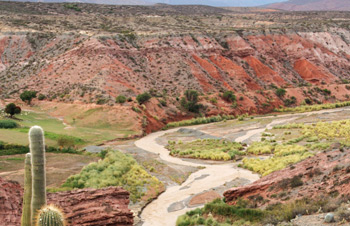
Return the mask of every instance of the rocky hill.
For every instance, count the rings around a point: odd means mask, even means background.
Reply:
[[[284,10],[293,11],[350,11],[350,2],[346,0],[290,0],[286,2],[277,3],[273,3],[266,6],[268,8]]]
[[[268,112],[281,105],[296,105],[308,98],[314,103],[349,99],[350,91],[347,87],[350,56],[350,23],[348,14],[340,12],[316,13],[302,12],[296,13],[265,11],[239,13],[230,10],[204,6],[173,6],[167,5],[145,6],[111,6],[107,5],[20,3],[6,2],[0,5],[0,33],[0,94],[2,98],[17,98],[22,91],[28,89],[38,91],[52,101],[87,104],[92,103],[120,106],[115,103],[115,97],[122,94],[131,100],[122,107],[130,110],[140,108],[134,101],[136,96],[143,92],[150,92],[154,97],[140,111],[137,123],[145,125],[147,132],[161,128],[166,122],[193,116],[180,107],[180,100],[185,90],[194,89],[201,93],[200,101],[204,106],[202,115],[257,113]],[[238,97],[234,105],[221,99],[220,94],[226,90],[232,90]],[[276,88],[284,88],[288,92],[284,98],[275,95]],[[331,22],[327,18],[333,18]]]

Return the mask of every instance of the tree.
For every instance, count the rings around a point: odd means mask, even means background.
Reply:
[[[204,106],[200,104],[197,104],[198,100],[198,96],[199,96],[198,92],[195,90],[186,90],[184,94],[185,94],[185,97],[182,98],[180,104],[181,102],[181,106],[188,110],[188,111],[196,113],[199,113],[200,109]]]
[[[35,99],[36,97],[37,92],[36,91],[32,91],[26,90],[24,92],[20,94],[20,96],[21,100],[28,103],[29,105],[34,97]]]
[[[282,88],[278,88],[275,92],[278,97],[280,97],[280,98],[285,96],[286,92],[286,90]]]
[[[21,112],[21,108],[20,107],[15,105],[14,103],[9,103],[11,104],[6,105],[5,109],[5,113],[9,114],[12,119],[13,115],[18,114],[22,113]]]
[[[223,99],[228,102],[232,102],[231,103],[236,101],[236,97],[232,91],[225,91],[223,94]]]
[[[137,100],[139,104],[142,104],[148,101],[152,97],[149,93],[145,92],[146,93],[141,94],[136,97],[136,101]]]

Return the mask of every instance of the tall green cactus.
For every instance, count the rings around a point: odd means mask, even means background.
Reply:
[[[50,206],[46,206],[39,210],[36,221],[36,225],[34,226],[65,226],[65,222],[63,213],[56,207],[52,205],[48,205]]]
[[[35,221],[35,216],[37,215],[37,211],[39,211],[42,207],[46,205],[46,181],[45,164],[45,160],[44,133],[41,127],[37,126],[33,126],[29,131],[30,149],[31,154],[32,158],[32,198],[31,202],[32,218],[33,226]]]
[[[31,209],[32,189],[32,181],[31,162],[31,153],[27,153],[25,159],[25,165],[24,184],[24,188],[23,207],[21,222],[21,226],[31,226],[31,220],[32,222],[31,213]]]

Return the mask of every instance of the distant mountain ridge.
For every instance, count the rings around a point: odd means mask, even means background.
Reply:
[[[20,1],[25,2],[23,1],[34,2],[59,2],[57,3],[72,2],[88,3],[99,4],[123,5],[150,5],[160,3],[178,5],[189,5],[187,4],[196,5],[205,5],[221,7],[226,6],[226,7],[231,6],[240,7],[253,6],[257,6],[272,3],[286,1],[284,0],[217,0],[162,0],[8,0],[11,1]]]
[[[286,2],[274,3],[273,3],[266,6],[268,8],[284,10],[291,11],[350,11],[350,1],[348,0],[290,0]]]

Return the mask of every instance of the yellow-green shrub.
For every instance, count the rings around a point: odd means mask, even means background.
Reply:
[[[285,156],[295,154],[304,154],[302,153],[307,152],[306,148],[303,146],[292,144],[294,145],[276,145],[274,153],[275,156]]]
[[[141,198],[144,194],[145,190],[150,189],[160,189],[163,185],[156,177],[152,176],[130,156],[117,151],[109,151],[104,159],[94,163],[92,163],[84,167],[80,173],[69,177],[63,185],[63,187],[74,188],[101,188],[111,186],[120,186],[129,191],[131,200],[135,202]]]
[[[181,141],[177,142],[178,143],[169,141],[168,144],[167,149],[170,150],[170,154],[174,156],[178,156],[185,157],[203,159],[218,160],[222,160],[227,161],[235,158],[236,155],[244,155],[244,151],[242,153],[243,147],[240,143],[232,142],[222,139],[223,140],[213,139],[200,139],[191,142],[185,143]]]
[[[270,154],[272,153],[274,149],[274,145],[268,142],[253,142],[249,147],[248,146],[247,153],[258,155],[263,154]]]
[[[303,152],[305,153],[300,153],[284,156],[275,156],[271,158],[263,160],[250,158],[251,159],[245,158],[243,160],[243,167],[250,170],[258,173],[262,175],[263,176],[265,176],[275,171],[280,170],[285,168],[290,164],[292,164],[298,162],[307,158],[311,156],[313,156],[314,155],[308,152]]]

